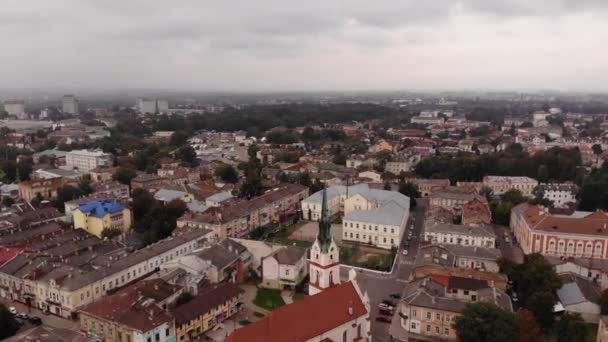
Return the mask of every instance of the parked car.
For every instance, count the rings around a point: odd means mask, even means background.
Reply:
[[[16,317],[15,316],[15,321],[19,327],[23,326],[24,324],[24,320],[20,318]]]
[[[391,316],[393,315],[393,311],[392,310],[384,309],[379,309],[379,314],[382,315]]]
[[[18,314],[17,313],[17,311],[15,307],[9,307],[9,312],[14,315]]]
[[[403,249],[402,254],[405,256],[409,255],[408,254],[408,250],[407,249]]]
[[[382,304],[384,304],[391,307],[391,308],[395,307],[395,303],[393,301],[386,299],[382,301]]]
[[[376,321],[384,323],[391,323],[391,319],[389,317],[383,316],[378,316],[376,319]]]
[[[398,299],[397,300],[401,298],[401,295],[398,293],[392,293],[388,296],[394,299]]]
[[[28,319],[28,315],[25,313],[20,313],[16,314],[16,317],[21,319],[26,320]]]
[[[378,306],[379,309],[382,310],[388,310],[392,311],[393,309],[393,307],[388,305],[384,303],[380,303]]]
[[[34,316],[32,316],[29,318],[29,322],[34,325],[38,326],[42,324],[42,320],[38,317]]]

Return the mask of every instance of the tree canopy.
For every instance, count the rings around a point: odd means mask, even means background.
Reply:
[[[464,341],[489,342],[508,342],[517,340],[519,329],[517,322],[513,314],[502,309],[492,303],[484,302],[478,302],[466,306],[454,324],[459,340]]]

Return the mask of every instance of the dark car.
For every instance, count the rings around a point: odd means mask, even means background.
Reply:
[[[34,316],[32,316],[29,318],[29,322],[34,325],[38,326],[42,324],[42,320],[38,317]]]
[[[381,302],[386,305],[391,307],[395,307],[395,303],[393,301],[389,300],[386,300],[386,299]]]
[[[20,327],[24,325],[24,320],[20,318],[16,317],[14,318],[16,319],[14,319],[18,326]]]
[[[391,316],[393,315],[393,311],[389,309],[381,309],[383,308],[379,309],[379,313],[380,315]]]
[[[380,316],[376,318],[376,321],[386,323],[391,323],[391,319],[388,317],[384,316]]]
[[[402,296],[398,293],[393,293],[388,296],[394,299],[400,299],[401,297]]]

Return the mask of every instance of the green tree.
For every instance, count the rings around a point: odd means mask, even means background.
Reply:
[[[409,197],[410,201],[410,207],[415,207],[417,204],[417,200],[421,195],[421,194],[416,185],[410,182],[400,182],[398,191],[402,194]]]
[[[17,167],[19,175],[19,180],[22,181],[26,181],[30,179],[30,176],[33,170],[33,162],[32,158],[24,158],[17,163]]]
[[[133,198],[132,204],[134,221],[138,221],[142,219],[154,206],[156,202],[152,194],[145,189],[141,188],[133,189],[132,199]]]
[[[601,314],[603,315],[607,315],[608,313],[608,289],[607,289],[603,291],[601,296],[600,298],[600,302]]]
[[[82,195],[86,196],[92,193],[93,189],[91,183],[91,178],[88,174],[81,177],[78,184],[78,187]]]
[[[456,320],[454,326],[456,330],[459,340],[464,341],[489,342],[508,342],[515,341],[518,336],[518,326],[513,314],[502,309],[492,303],[484,302],[478,302],[466,306],[461,315]]]
[[[189,137],[187,133],[183,131],[179,130],[174,132],[171,136],[170,140],[170,144],[174,146],[181,146],[185,144],[188,140]]]
[[[597,156],[601,155],[603,153],[602,146],[599,144],[594,144],[593,146],[592,144],[592,149],[593,153]]]
[[[19,327],[15,319],[15,318],[4,304],[0,304],[0,339],[7,338],[14,335],[18,331]]]
[[[556,302],[556,297],[554,293],[544,290],[532,293],[527,299],[526,302],[527,307],[534,315],[542,331],[547,332],[552,328],[555,318],[553,310],[554,306]]]
[[[120,229],[114,228],[104,228],[101,234],[101,238],[104,239],[111,239],[122,234],[122,232]]]
[[[188,145],[189,146],[184,146],[178,149],[175,153],[176,158],[181,161],[181,162],[187,166],[192,167],[197,166],[198,164],[197,156],[195,151],[192,147]]]
[[[131,180],[137,176],[137,175],[136,171],[130,168],[123,167],[119,167],[115,172],[112,177],[114,178],[112,179],[119,182],[122,184],[129,185],[130,187]]]
[[[236,183],[238,180],[238,174],[234,167],[232,165],[228,164],[224,164],[216,168],[215,172],[215,176],[219,178],[223,181],[227,183]]]
[[[546,292],[553,294],[562,286],[561,281],[551,264],[540,254],[535,253],[524,256],[524,262],[516,267],[512,275],[514,281],[517,287],[517,291],[522,302],[526,303],[528,297],[536,292]]]
[[[543,164],[538,167],[537,174],[537,180],[542,183],[546,183],[549,179],[549,173],[546,165]]]
[[[2,204],[5,206],[9,207],[13,205],[15,202],[15,200],[13,198],[9,197],[4,197],[2,200]]]
[[[515,189],[510,189],[501,196],[501,200],[506,202],[510,202],[513,206],[517,205],[526,201],[526,199],[519,190]]]
[[[304,186],[309,187],[312,185],[312,181],[309,173],[308,172],[304,172],[299,175],[298,183]]]
[[[511,202],[505,201],[493,201],[489,203],[492,215],[492,221],[497,224],[508,226],[510,221],[511,210],[513,206]]]
[[[537,342],[540,334],[540,329],[536,320],[533,313],[526,309],[520,309],[515,313],[515,317],[519,328],[518,342]]]
[[[52,200],[52,205],[60,211],[64,212],[65,208],[64,203],[76,199],[82,195],[81,191],[77,188],[73,186],[69,185],[65,185],[57,189],[57,194],[56,198]]]
[[[579,313],[573,313],[565,312],[555,324],[555,333],[558,342],[587,341],[588,330],[587,326],[585,322]]]

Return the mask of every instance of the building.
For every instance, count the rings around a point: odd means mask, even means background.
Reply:
[[[452,276],[441,276],[433,275],[411,282],[405,286],[398,308],[399,312],[401,327],[407,331],[410,339],[423,340],[438,340],[457,341],[457,337],[454,323],[468,303],[478,302],[490,302],[509,312],[513,311],[510,297],[503,291],[493,286],[489,282],[477,279]]]
[[[173,311],[175,319],[176,337],[175,341],[181,342],[200,341],[204,334],[237,313],[243,290],[234,284],[228,283],[222,283],[205,288],[191,300],[186,303],[176,307]]]
[[[116,202],[108,200],[97,200],[81,204],[73,211],[74,227],[77,229],[83,229],[95,236],[102,237],[103,231],[107,229],[117,230],[124,232],[130,230],[132,222],[130,209]]]
[[[462,206],[461,215],[461,223],[464,225],[487,225],[491,223],[492,215],[487,203],[487,202],[474,199],[474,200],[467,202]]]
[[[602,315],[599,320],[598,329],[597,331],[596,342],[608,342],[608,316]]]
[[[395,175],[399,175],[403,172],[407,172],[411,171],[414,166],[420,161],[420,155],[416,154],[412,154],[410,155],[402,155],[398,156],[392,160],[387,162],[385,166],[385,171],[391,173]]]
[[[516,238],[525,254],[538,253],[549,256],[568,257],[580,257],[602,259],[608,259],[608,215],[600,210],[593,212],[583,212],[577,211],[570,215],[551,214],[548,209],[543,207],[522,203],[512,209],[511,214],[510,226]]]
[[[168,114],[169,112],[169,104],[167,100],[161,99],[157,99],[156,104],[156,108],[158,113],[161,114]]]
[[[137,104],[137,108],[140,113],[144,113],[155,114],[157,111],[157,107],[156,100],[154,99],[143,98],[139,98]]]
[[[158,174],[140,174],[131,180],[131,189],[133,190],[139,188],[149,189],[151,187],[159,184],[163,182],[166,178],[156,175]]]
[[[554,267],[558,274],[565,273],[575,274],[594,283],[599,285],[602,290],[608,289],[608,259],[597,259],[581,257],[572,257],[566,258],[562,257],[544,256]]]
[[[430,195],[435,188],[441,188],[446,187],[450,185],[449,179],[434,179],[412,178],[406,178],[406,181],[416,185],[421,195],[425,197]]]
[[[105,153],[100,150],[74,150],[66,153],[66,166],[71,168],[75,168],[84,173],[88,173],[92,170],[96,168],[103,167],[111,167],[113,162],[111,154]]]
[[[25,112],[25,105],[24,101],[20,100],[13,100],[11,101],[5,101],[4,104],[4,109],[8,114],[10,116],[14,116],[18,118],[19,119],[27,119],[27,116]]]
[[[487,203],[487,200],[472,188],[459,187],[453,186],[446,186],[448,187],[433,188],[429,197],[430,205],[434,207],[441,207],[450,210],[461,210],[465,203],[475,200],[483,203]]]
[[[327,189],[322,189],[322,203],[321,216],[319,222],[319,233],[313,244],[310,254],[309,269],[310,276],[308,294],[314,295],[327,289],[340,284],[340,273],[339,248],[335,242],[331,232],[331,226],[327,193]]]
[[[64,95],[62,98],[62,109],[63,113],[74,115],[79,113],[78,101],[74,95]]]
[[[577,275],[570,273],[559,274],[562,285],[556,292],[559,302],[563,307],[566,312],[575,313],[579,313],[586,322],[593,323],[597,323],[600,317],[600,305],[601,289],[594,283]]]
[[[181,292],[181,287],[169,284],[159,278],[150,280],[143,280],[100,299],[94,303],[85,306],[79,310],[79,317],[81,332],[91,341],[148,341],[175,342],[175,330],[173,317],[166,309],[177,297]]]
[[[259,285],[267,288],[282,289],[287,288],[294,289],[296,285],[300,283],[308,274],[308,267],[306,259],[306,250],[295,246],[288,246],[278,250],[267,256],[262,259],[262,283]]]
[[[18,198],[27,202],[31,202],[34,198],[51,199],[57,196],[57,190],[64,185],[76,185],[76,181],[59,177],[48,179],[39,179],[21,182],[18,185]]]
[[[351,275],[352,280],[328,288],[317,294],[308,296],[291,304],[283,306],[271,312],[256,322],[236,330],[226,338],[225,342],[256,342],[279,341],[308,341],[312,342],[345,341],[371,341],[369,302],[367,295],[362,293],[353,276]]]
[[[541,198],[548,200],[552,202],[554,206],[559,208],[566,207],[570,204],[575,204],[577,201],[576,196],[578,192],[578,186],[572,183],[541,183],[536,190],[537,194],[540,194]]]
[[[492,227],[487,224],[458,224],[454,222],[454,214],[448,210],[438,207],[436,207],[429,210],[423,227],[424,240],[432,243],[443,244],[451,244],[467,246],[473,246],[490,248],[494,248],[496,240],[496,236]]]
[[[498,273],[500,268],[497,261],[503,256],[499,249],[488,247],[467,246],[452,244],[433,244],[420,247],[416,262],[416,267],[428,265],[437,265],[448,268],[468,269],[496,273]]]
[[[97,182],[92,184],[93,195],[100,196],[106,196],[110,198],[117,199],[130,199],[129,186],[116,181],[108,180],[110,181]]]
[[[523,196],[528,197],[534,197],[533,191],[538,185],[538,181],[529,177],[524,177],[516,176],[518,177],[498,176],[485,176],[483,179],[483,186],[492,190],[493,195],[501,195],[508,191],[513,189],[521,192]]]
[[[92,183],[111,181],[118,168],[116,167],[100,167],[92,169],[89,172],[91,179]]]

